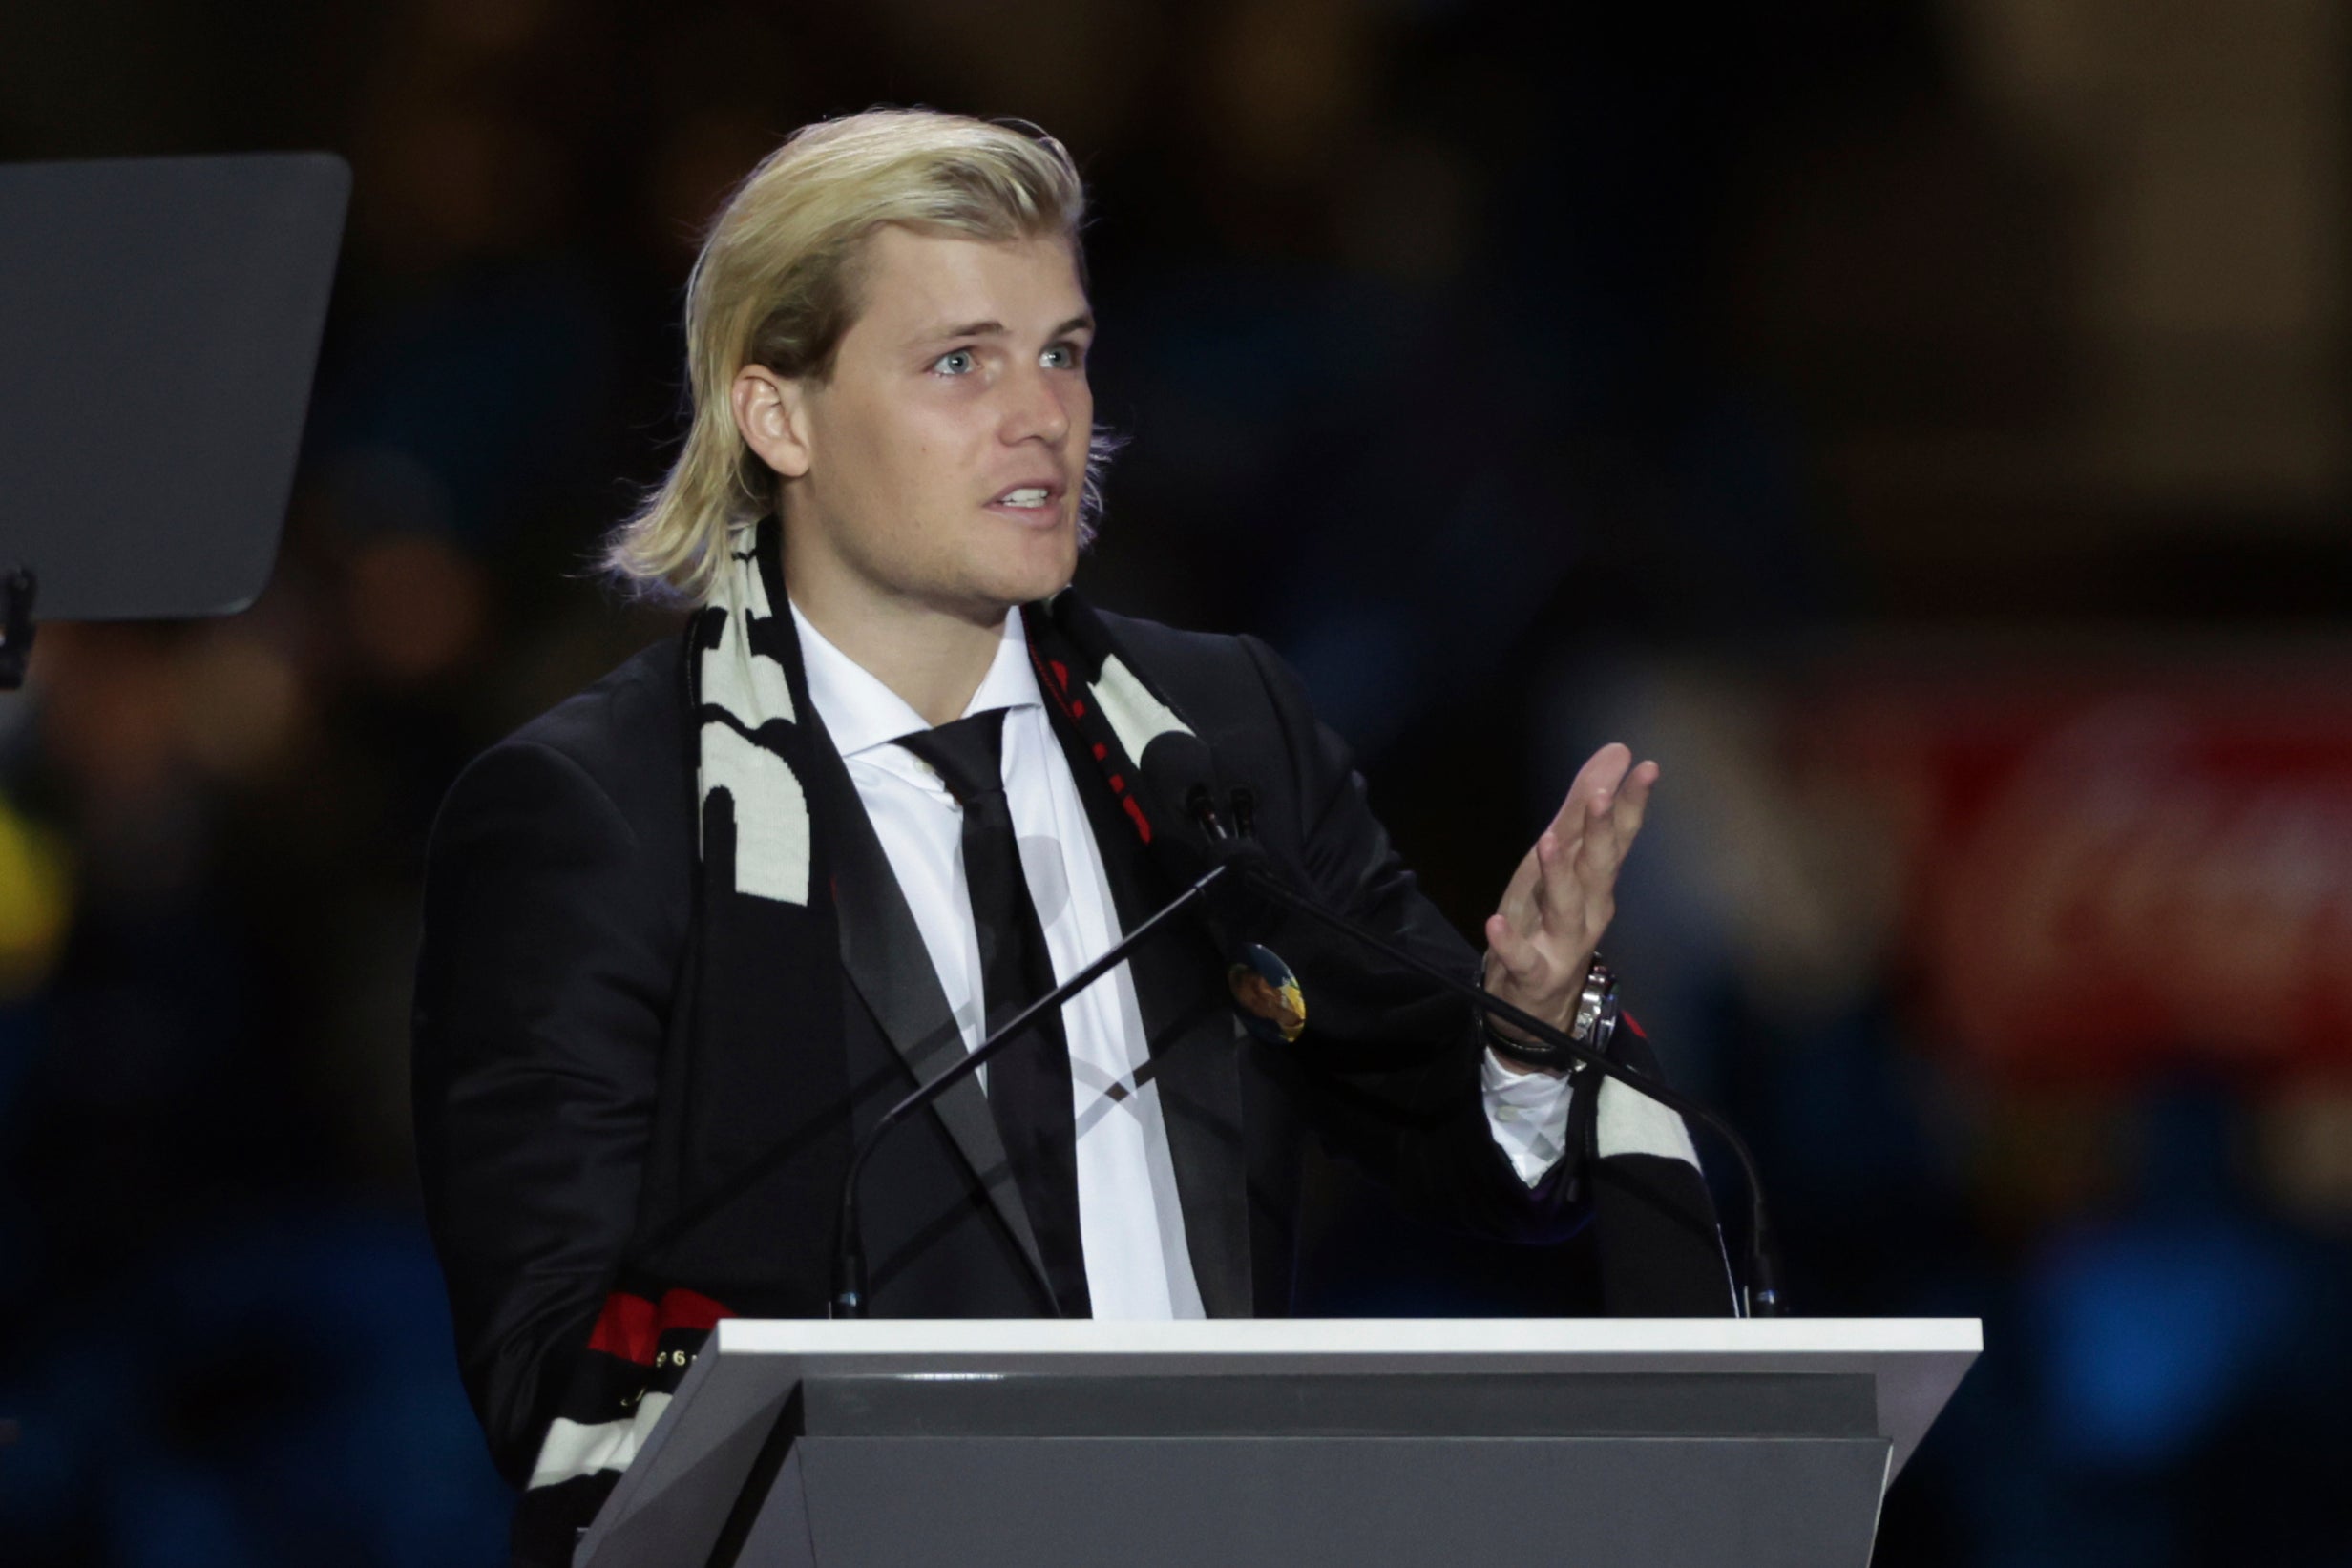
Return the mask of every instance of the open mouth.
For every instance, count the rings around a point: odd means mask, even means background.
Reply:
[[[1001,495],[992,504],[1024,511],[1040,512],[1050,507],[1054,499],[1054,493],[1049,488],[1040,486],[1027,486],[1014,489]]]

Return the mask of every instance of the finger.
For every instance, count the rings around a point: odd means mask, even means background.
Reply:
[[[1578,913],[1577,932],[1583,950],[1576,959],[1576,967],[1581,971],[1607,930],[1615,912],[1614,896],[1615,869],[1613,866],[1606,875],[1595,874],[1583,887],[1583,902]]]
[[[1569,801],[1563,804],[1562,815],[1539,834],[1537,842],[1528,848],[1499,907],[1522,932],[1533,930],[1542,924],[1547,865],[1572,857],[1581,843],[1583,828],[1582,818],[1564,829],[1560,821],[1567,816],[1575,797],[1573,791]]]
[[[1580,919],[1595,895],[1606,895],[1612,888],[1622,858],[1622,847],[1615,833],[1613,815],[1598,817],[1591,830],[1587,832],[1576,861],[1573,874]]]
[[[1501,914],[1488,919],[1485,931],[1490,954],[1500,965],[1505,977],[1515,985],[1523,986],[1532,981],[1537,965],[1538,954],[1533,943],[1519,932]]]
[[[1629,771],[1618,791],[1614,811],[1616,834],[1622,848],[1629,846],[1642,826],[1652,792],[1662,774],[1659,764],[1653,761],[1645,761]]]
[[[1604,868],[1613,865],[1617,844],[1617,811],[1623,785],[1630,777],[1628,753],[1628,768],[1594,790],[1586,804],[1580,864]]]
[[[1644,820],[1649,797],[1660,771],[1655,762],[1645,762],[1627,771],[1612,799],[1594,801],[1592,819],[1584,837],[1591,851],[1580,860],[1580,867],[1588,880],[1595,875],[1613,879]]]
[[[1634,837],[1638,833],[1650,791],[1660,774],[1655,763],[1646,763],[1628,772],[1618,799],[1610,805],[1605,822],[1598,815],[1587,833],[1575,868],[1581,901],[1579,934],[1583,940],[1596,944],[1614,916],[1614,887]]]
[[[1536,904],[1545,932],[1574,934],[1583,916],[1585,894],[1578,865],[1586,851],[1587,839],[1572,849],[1562,843],[1558,835],[1547,832],[1538,843],[1537,848],[1542,873],[1538,886]]]
[[[1593,795],[1612,793],[1632,763],[1630,749],[1619,742],[1610,742],[1594,753],[1578,772],[1551,826],[1566,841],[1582,833]]]
[[[1631,752],[1623,743],[1612,742],[1599,748],[1580,768],[1564,801],[1561,815],[1567,821],[1556,824],[1565,834],[1581,827],[1584,805],[1595,795],[1605,795],[1613,791],[1632,763]]]
[[[1535,900],[1541,876],[1541,866],[1536,848],[1532,845],[1518,868],[1498,905],[1498,914],[1509,919],[1517,929],[1524,930],[1533,923],[1535,916]]]

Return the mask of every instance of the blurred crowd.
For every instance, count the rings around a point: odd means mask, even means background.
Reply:
[[[1129,437],[1082,584],[1114,608],[1271,639],[1357,750],[1378,808],[1442,908],[1471,931],[1584,755],[1619,737],[1666,769],[1609,948],[1671,1070],[1749,1129],[1772,1189],[1801,1313],[1984,1316],[1989,1349],[1888,1502],[1880,1563],[2350,1564],[2352,1238],[2352,588],[2344,393],[2352,50],[2330,7],[2185,0],[2152,22],[2109,0],[1817,0],[1677,13],[1526,0],[386,0],[345,6],[0,5],[0,160],[330,146],[355,169],[349,235],[280,567],[250,612],[203,625],[44,627],[24,694],[0,700],[0,1562],[166,1565],[496,1563],[507,1504],[461,1397],[410,1164],[406,1035],[422,847],[442,791],[468,756],[677,624],[603,588],[590,563],[680,431],[679,293],[704,218],[746,167],[798,123],[887,101],[1029,117],[1070,144],[1092,186],[1098,412]],[[1540,1313],[1588,1309],[1588,1256],[1478,1245],[1414,1227],[1332,1167],[1320,1170],[1304,1312]]]

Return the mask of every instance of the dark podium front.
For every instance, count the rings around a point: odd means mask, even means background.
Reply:
[[[724,1321],[667,1407],[644,1414],[645,1442],[575,1558],[584,1568],[719,1564],[764,1568],[1003,1568],[1094,1564],[1152,1568],[1562,1563],[1616,1568],[1866,1565],[1883,1493],[1982,1346],[1976,1320],[1384,1320],[1189,1322],[850,1322]]]

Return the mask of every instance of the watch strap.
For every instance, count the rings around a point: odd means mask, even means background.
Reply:
[[[1613,971],[1596,951],[1587,970],[1566,1035],[1578,1043],[1606,1054],[1619,1015],[1618,984]],[[1492,1014],[1480,1013],[1480,1029],[1487,1046],[1504,1059],[1523,1065],[1556,1070],[1574,1067],[1580,1059],[1566,1050],[1538,1041],[1522,1041],[1509,1038],[1494,1029]]]

